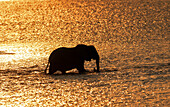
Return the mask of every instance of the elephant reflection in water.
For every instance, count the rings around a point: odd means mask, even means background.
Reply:
[[[83,73],[87,70],[84,69],[84,62],[87,61],[91,61],[91,59],[97,60],[96,61],[97,69],[96,71],[94,67],[94,71],[99,72],[99,56],[97,52],[95,47],[91,45],[89,46],[81,44],[80,44],[75,47],[71,48],[62,47],[57,49],[52,52],[49,58],[47,66],[45,70],[46,75],[48,73],[46,72],[48,67],[49,66],[49,74],[52,74],[58,70],[62,72],[62,74],[63,74],[67,73],[65,72],[72,69],[77,68],[77,71],[78,69],[79,73]],[[50,64],[50,67],[49,65]]]

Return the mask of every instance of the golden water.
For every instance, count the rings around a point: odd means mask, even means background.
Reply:
[[[50,106],[54,105],[65,106],[86,106],[84,105],[93,106],[97,105],[104,106],[154,106],[169,106],[169,54],[169,43],[168,20],[169,12],[168,10],[169,2],[160,0],[154,1],[128,0],[130,1],[118,0],[61,0],[41,1],[35,0],[33,1],[6,1],[0,2],[0,86],[0,105],[23,106]],[[96,48],[100,56],[100,62],[101,74],[89,73],[81,75],[76,75],[77,70],[69,71],[73,73],[66,75],[55,74],[51,76],[43,74],[50,54],[54,49],[61,47],[73,47],[78,44],[94,45]],[[92,71],[92,68],[95,67],[95,63],[86,62],[86,69]]]

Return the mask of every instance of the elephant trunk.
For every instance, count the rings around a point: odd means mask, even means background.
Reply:
[[[101,72],[99,70],[99,59],[100,58],[96,59],[97,71],[97,72]]]
[[[100,72],[99,69],[99,57],[98,55],[96,59],[95,57],[96,61],[97,71],[94,67],[94,72]]]

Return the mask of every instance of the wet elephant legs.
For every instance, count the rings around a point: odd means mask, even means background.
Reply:
[[[57,68],[56,65],[52,63],[51,63],[49,67],[49,74],[52,74],[58,70],[58,66]],[[78,67],[76,67],[80,74],[84,73],[86,70],[84,68],[84,62],[83,62],[78,65],[76,66]],[[61,70],[61,69],[59,70],[63,73],[61,74],[66,74],[66,71],[65,70]]]
[[[49,69],[49,74],[53,74],[56,70],[54,65],[52,64],[50,64]]]
[[[58,70],[56,66],[54,65],[56,64],[50,64],[49,69],[49,74],[52,74]],[[66,74],[66,71],[62,70],[61,69],[62,74]]]
[[[80,63],[77,67],[77,69],[81,75],[83,73],[87,70],[84,69],[84,62]]]

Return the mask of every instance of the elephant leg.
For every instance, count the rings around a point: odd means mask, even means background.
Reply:
[[[49,74],[53,74],[56,70],[54,65],[52,64],[50,64],[49,69]]]
[[[62,71],[61,70],[62,74],[66,74],[66,71]]]
[[[77,69],[81,75],[83,73],[87,70],[84,69],[84,63],[83,63],[79,65],[78,65]]]

